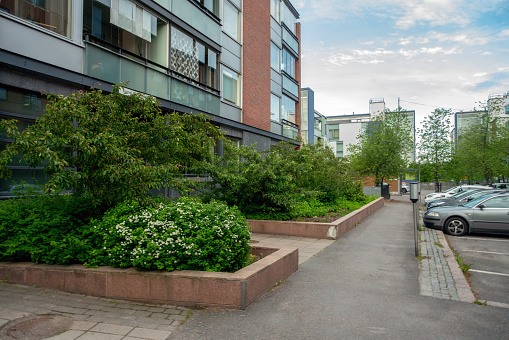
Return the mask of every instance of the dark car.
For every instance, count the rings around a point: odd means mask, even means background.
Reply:
[[[424,225],[428,228],[442,230],[448,234],[457,236],[461,236],[470,233],[480,232],[485,233],[509,233],[509,193],[495,193],[486,195],[466,203],[462,206],[438,207],[429,209],[424,215],[423,219]]]
[[[442,206],[457,206],[462,205],[468,202],[476,199],[485,195],[497,193],[509,192],[508,190],[492,189],[494,190],[472,190],[465,192],[461,192],[452,196],[453,197],[439,199],[432,201],[427,204],[428,209],[435,207]]]

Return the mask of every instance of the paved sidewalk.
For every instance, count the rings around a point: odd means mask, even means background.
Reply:
[[[302,237],[296,236],[276,235],[256,233],[252,233],[251,239],[255,241],[254,245],[279,248],[277,247],[294,247],[299,249],[299,265],[300,265],[312,257],[331,244],[335,242],[335,240]]]
[[[124,339],[128,340],[141,339],[163,340],[168,338],[172,333],[188,316],[189,309],[170,305],[151,305],[79,295],[39,288],[19,285],[0,283],[0,327],[15,319],[48,315],[59,315],[69,317],[74,321],[71,329],[51,339],[64,340],[112,339],[110,340]],[[0,335],[0,339],[4,339],[3,331]]]
[[[46,315],[59,315],[71,318],[73,322],[71,328],[57,336],[50,338],[56,340],[123,339],[127,340],[140,339],[162,340],[170,337],[177,327],[181,325],[191,314],[191,309],[170,305],[151,305],[73,294],[34,287],[0,283],[0,327],[17,321],[21,318],[34,318]],[[299,248],[299,265],[306,261],[335,241],[329,240],[281,235],[273,235],[253,233],[252,238],[255,244],[262,246],[273,247],[289,246]],[[0,340],[3,334],[0,330]]]

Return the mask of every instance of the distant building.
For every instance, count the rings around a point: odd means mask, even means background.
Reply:
[[[359,143],[358,137],[367,127],[371,119],[375,117],[381,113],[386,112],[385,102],[383,98],[370,99],[370,112],[365,114],[340,115],[327,117],[327,133],[329,144],[335,151],[338,157],[342,157],[347,155],[347,150],[350,145]],[[408,158],[411,163],[416,160],[415,142],[415,110],[411,110],[405,112],[410,122],[411,128],[411,134],[408,138],[412,138],[414,142],[414,149],[409,153]]]
[[[301,88],[301,136],[304,143],[314,144],[317,143],[321,143],[325,144],[327,142],[326,125],[327,117],[326,117],[314,109],[314,91],[309,88]]]
[[[493,117],[499,119],[505,120],[507,125],[509,122],[509,92],[503,94],[492,94],[488,97],[487,106],[486,108],[491,112]],[[478,123],[481,115],[487,113],[486,109],[479,111],[464,111],[456,112],[454,116],[454,126],[453,137],[454,142],[457,142],[465,128],[472,124]]]

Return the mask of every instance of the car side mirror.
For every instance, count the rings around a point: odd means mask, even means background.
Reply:
[[[485,206],[484,204],[479,204],[481,205],[476,206],[482,210],[486,207]]]

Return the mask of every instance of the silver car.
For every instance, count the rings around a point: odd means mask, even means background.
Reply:
[[[441,207],[431,208],[424,214],[423,221],[425,226],[429,228],[441,230],[448,234],[456,236],[461,236],[470,233],[480,232],[485,233],[509,233],[509,193],[499,193],[487,195],[471,201],[461,206]]]

